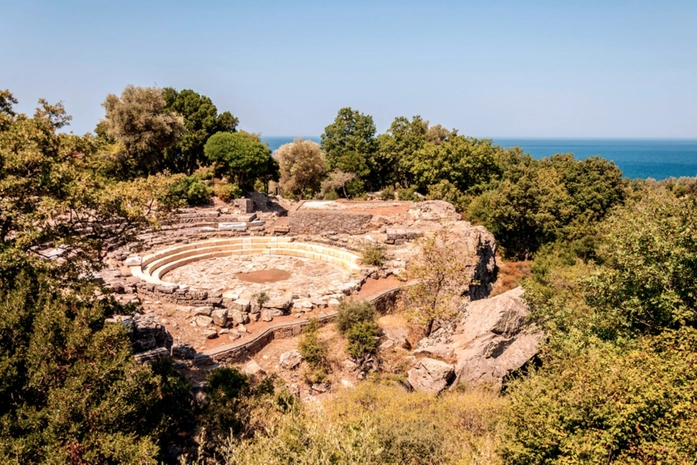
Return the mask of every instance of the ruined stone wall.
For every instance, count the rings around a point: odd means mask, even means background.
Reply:
[[[308,234],[317,235],[331,233],[357,235],[366,233],[368,225],[372,219],[372,215],[360,213],[344,212],[340,213],[296,210],[289,213],[289,221],[290,233],[295,235],[300,234]]]

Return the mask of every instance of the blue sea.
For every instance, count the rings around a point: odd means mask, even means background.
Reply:
[[[518,138],[494,138],[494,143],[506,148],[519,146],[526,152],[538,159],[559,153],[573,153],[578,159],[597,155],[614,162],[622,171],[625,177],[632,179],[646,178],[663,179],[670,177],[697,176],[697,139],[574,139],[550,138],[546,139]],[[293,141],[295,137],[265,137],[271,149],[275,150],[282,145]],[[304,137],[302,138],[319,142],[320,137]]]

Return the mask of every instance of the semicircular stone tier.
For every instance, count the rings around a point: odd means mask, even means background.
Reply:
[[[355,278],[361,272],[360,257],[348,251],[321,245],[298,242],[286,237],[238,237],[203,241],[171,247],[137,258],[130,259],[130,269],[133,276],[153,285],[204,290],[226,290],[238,298],[248,293],[271,292],[274,284],[266,286],[239,282],[234,275],[258,269],[251,266],[249,271],[239,265],[246,259],[252,262],[263,262],[262,268],[286,270],[295,269],[294,278],[277,290],[287,293],[289,284],[296,291],[306,295],[327,294],[337,294],[359,288],[362,277]],[[220,280],[221,269],[227,270],[227,283]],[[247,292],[240,291],[240,287],[246,288]]]

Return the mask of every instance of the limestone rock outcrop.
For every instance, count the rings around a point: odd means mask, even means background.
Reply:
[[[415,354],[433,355],[447,359],[456,359],[455,372],[456,378],[455,383],[473,384],[488,383],[500,386],[505,377],[522,366],[536,355],[544,335],[537,327],[525,325],[528,309],[526,304],[522,299],[523,289],[519,287],[492,298],[469,302],[463,310],[463,318],[449,331],[438,331],[421,341]]]
[[[438,393],[445,389],[454,380],[454,367],[451,365],[442,361],[430,358],[423,358],[416,363],[408,372],[408,380],[410,384],[415,390]]]

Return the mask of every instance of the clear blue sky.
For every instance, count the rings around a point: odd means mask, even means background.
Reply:
[[[241,128],[268,136],[319,135],[341,107],[349,106],[371,115],[382,133],[396,116],[417,115],[476,137],[636,137],[697,138],[697,1],[475,1],[229,1],[133,1],[103,2],[7,0],[0,3],[3,31],[0,37],[0,87],[10,89],[20,101],[19,109],[30,112],[39,97],[63,102],[74,118],[72,128],[77,134],[92,130],[104,111],[100,105],[108,93],[119,93],[126,84],[186,87],[211,97],[220,110],[229,110],[241,119]]]

